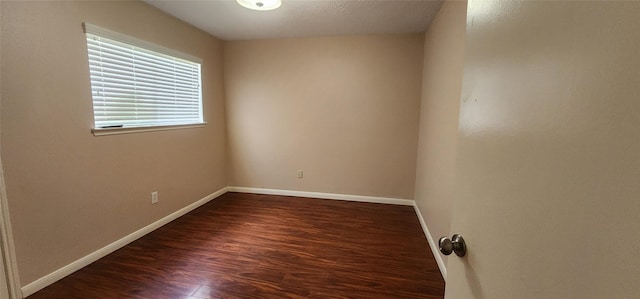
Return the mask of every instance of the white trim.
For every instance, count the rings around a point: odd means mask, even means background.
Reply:
[[[17,263],[15,252],[15,248],[10,219],[10,214],[8,208],[8,203],[2,163],[0,158],[0,242],[1,250],[5,259],[4,261],[0,260],[0,263],[4,263],[5,267],[8,291],[9,291],[9,297],[13,299],[19,299],[23,298],[23,294],[21,292]]]
[[[378,197],[341,194],[327,193],[300,191],[256,188],[248,187],[237,187],[231,186],[227,188],[229,192],[250,193],[272,195],[290,196],[314,198],[339,200],[350,201],[376,203],[389,204],[410,206],[414,206],[414,200],[396,198]]]
[[[147,234],[191,211],[227,192],[229,188],[225,187],[161,219],[136,231],[116,241],[81,258],[37,280],[30,283],[22,288],[23,297],[26,297],[71,274],[76,271],[121,248]]]
[[[89,254],[61,268],[30,283],[22,288],[22,296],[27,297],[61,279],[134,241],[170,222],[180,217],[227,192],[249,193],[275,195],[328,199],[362,202],[389,204],[408,206],[413,206],[431,249],[445,281],[447,273],[446,267],[421,214],[414,200],[395,198],[377,197],[354,195],[327,193],[286,190],[243,187],[237,187],[229,186],[221,189],[167,216]]]
[[[133,127],[124,127],[102,128],[95,128],[91,129],[94,136],[103,136],[134,133],[146,132],[159,131],[172,130],[194,128],[199,128],[203,127],[208,123],[204,122],[203,123],[191,124],[165,125],[155,126]]]
[[[434,257],[437,263],[444,280],[446,283],[447,275],[447,271],[446,266],[443,260],[438,247],[434,240],[420,211],[415,200],[413,206],[428,242]]]
[[[428,241],[431,250],[444,280],[446,281],[447,275],[447,271],[446,266],[437,246],[415,201],[414,200],[394,198],[377,197],[353,195],[326,193],[286,190],[244,187],[228,186],[228,192],[250,193],[270,195],[292,196],[339,200],[364,202],[390,204],[398,205],[413,206],[425,235]]]

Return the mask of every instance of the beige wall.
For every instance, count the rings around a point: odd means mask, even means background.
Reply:
[[[2,2],[2,159],[4,163],[8,196],[21,282],[25,285],[71,262],[226,186],[226,145],[222,75],[221,42],[140,2]],[[81,25],[85,21],[203,58],[204,116],[209,125],[203,128],[95,137],[90,132],[93,120],[86,47]],[[150,191],[159,190],[160,204],[150,205]]]
[[[231,170],[230,183],[234,186],[268,188],[401,198],[413,198],[423,49],[423,34],[408,34],[401,35],[357,36],[248,41],[236,41],[225,43],[225,77]],[[296,178],[296,170],[304,170],[304,179]]]
[[[458,121],[463,72],[466,23],[466,1],[446,1],[442,6],[425,35],[424,63],[422,81],[422,95],[415,191],[415,200],[434,240],[442,236],[450,235],[451,205],[453,198],[455,165],[457,142]]]

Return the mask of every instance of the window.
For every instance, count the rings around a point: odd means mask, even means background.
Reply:
[[[204,124],[202,113],[201,80],[201,61],[197,58],[85,23],[84,25],[87,43],[94,116],[94,134],[117,131],[124,129],[139,128],[147,129],[155,127],[166,127]]]

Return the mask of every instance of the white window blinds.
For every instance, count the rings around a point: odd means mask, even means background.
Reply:
[[[165,126],[203,123],[202,111],[200,63],[189,60],[189,56],[94,26],[84,23],[87,42],[94,115],[95,128]],[[175,57],[179,55],[188,59]]]

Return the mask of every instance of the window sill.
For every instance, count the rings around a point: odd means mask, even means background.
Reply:
[[[208,123],[204,122],[202,123],[187,124],[177,125],[149,126],[139,127],[125,127],[103,128],[96,128],[90,129],[94,136],[102,136],[124,134],[137,133],[157,131],[174,130],[181,129],[198,128],[203,127]]]

